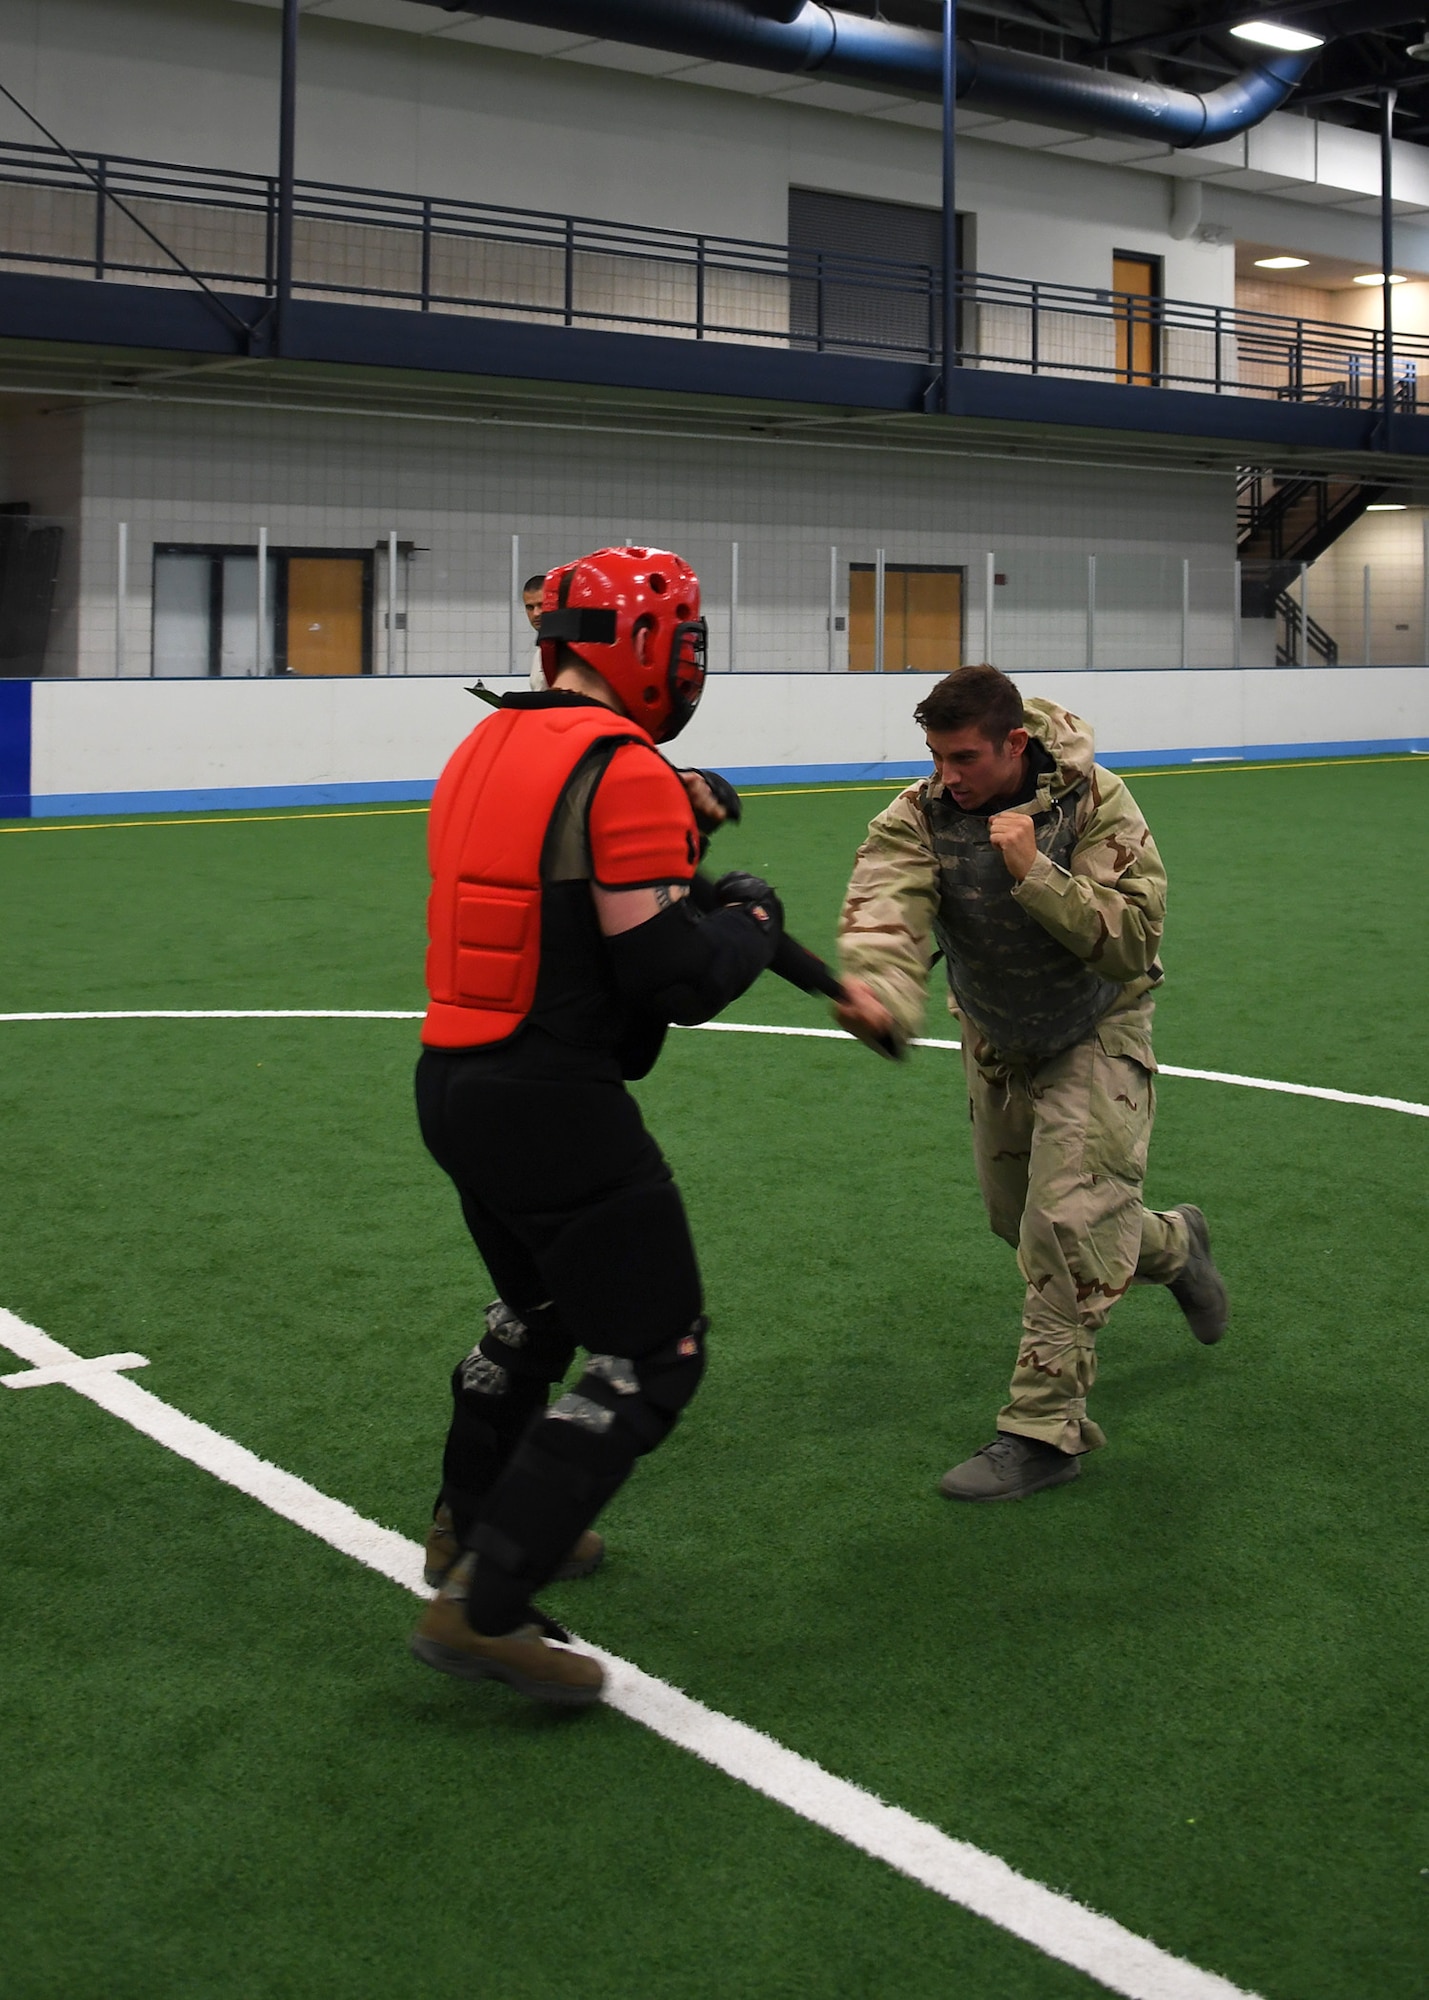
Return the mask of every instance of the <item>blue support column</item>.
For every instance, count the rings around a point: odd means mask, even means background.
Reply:
[[[0,680],[0,819],[31,818],[31,725],[32,685],[29,680]]]
[[[942,378],[941,407],[945,414],[951,409],[952,371],[955,364],[956,344],[958,274],[955,155],[956,54],[957,0],[944,0],[942,63],[942,258],[941,291],[942,299],[941,360]]]
[[[279,121],[279,153],[277,191],[274,351],[281,356],[290,343],[294,234],[297,65],[299,45],[299,0],[282,0]]]

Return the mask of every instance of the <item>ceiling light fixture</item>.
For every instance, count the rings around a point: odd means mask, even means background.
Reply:
[[[1371,503],[1367,506],[1366,511],[1405,511],[1408,503],[1388,502]]]
[[[1306,268],[1311,260],[1301,257],[1286,255],[1280,255],[1254,260],[1256,268],[1271,270],[1284,270]]]
[[[1383,286],[1386,277],[1381,273],[1368,273],[1355,276],[1352,282],[1357,285],[1368,286]],[[1392,274],[1389,278],[1388,282],[1393,285],[1409,282],[1402,274]]]
[[[1234,26],[1229,30],[1232,36],[1265,47],[1283,51],[1303,52],[1324,46],[1324,38],[1271,21],[1252,20]]]

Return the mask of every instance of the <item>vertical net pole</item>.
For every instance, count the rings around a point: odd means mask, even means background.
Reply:
[[[1300,565],[1300,606],[1298,656],[1298,663],[1302,668],[1308,664],[1309,654],[1308,562],[1302,561]]]
[[[125,673],[125,647],[128,603],[127,598],[128,570],[128,522],[119,522],[117,529],[115,619],[115,678]]]
[[[884,633],[886,586],[886,551],[880,547],[875,553],[874,630],[874,672],[881,675],[885,670],[885,644]]]
[[[1180,666],[1184,672],[1189,666],[1190,607],[1191,585],[1191,563],[1189,558],[1182,558],[1181,616],[1180,631]]]
[[[517,673],[517,618],[520,605],[520,536],[514,533],[511,538],[508,614],[508,673],[514,677]]]
[[[390,531],[387,540],[387,575],[386,584],[387,606],[386,656],[385,669],[389,678],[396,672],[396,610],[398,567],[398,537],[395,529]]]
[[[1365,564],[1363,570],[1363,664],[1368,667],[1372,664],[1372,599],[1371,564]]]
[[[1242,608],[1243,574],[1241,561],[1237,558],[1232,565],[1233,590],[1232,613],[1232,644],[1233,666],[1238,672],[1242,666]]]
[[[738,653],[739,588],[740,581],[739,570],[740,544],[734,540],[731,544],[731,571],[729,623],[729,669],[731,673],[737,671]]]
[[[836,624],[838,593],[838,550],[836,545],[830,545],[828,608],[827,671],[831,674],[836,671]]]
[[[268,667],[266,638],[267,616],[267,565],[268,555],[266,526],[260,526],[257,532],[257,570],[255,600],[255,677],[264,677]]]

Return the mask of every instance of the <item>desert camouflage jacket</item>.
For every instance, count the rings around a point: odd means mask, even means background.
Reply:
[[[936,777],[912,785],[872,822],[857,857],[840,923],[840,958],[845,973],[865,980],[888,1006],[904,1036],[920,1032],[934,946],[946,952],[953,1006],[997,1048],[1047,1052],[1096,1027],[1104,1043],[1151,1066],[1149,993],[1163,978],[1158,954],[1165,914],[1166,874],[1146,823],[1122,780],[1095,762],[1090,725],[1050,702],[1034,699],[1025,706],[1025,727],[1052,759],[1033,798],[1021,807],[1036,823],[1039,852],[1024,882],[1015,882],[986,838],[986,821],[959,812]]]

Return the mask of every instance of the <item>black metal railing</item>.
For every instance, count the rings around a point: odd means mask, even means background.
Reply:
[[[1304,664],[1337,665],[1339,658],[1338,643],[1312,616],[1306,615],[1297,599],[1287,591],[1282,591],[1275,599],[1277,622],[1276,665],[1291,666]]]
[[[293,294],[406,308],[903,359],[937,365],[941,358],[941,273],[932,265],[448,198],[301,180],[296,184]],[[1372,328],[967,271],[957,286],[956,358],[960,367],[1369,408],[1382,402],[1382,335]],[[66,272],[98,281],[183,282],[181,274],[109,199],[117,195],[210,286],[271,297],[277,285],[277,177],[95,153],[76,155],[87,173],[54,148],[0,142],[0,265]],[[1413,414],[1429,364],[1429,336],[1395,335],[1395,403]]]

